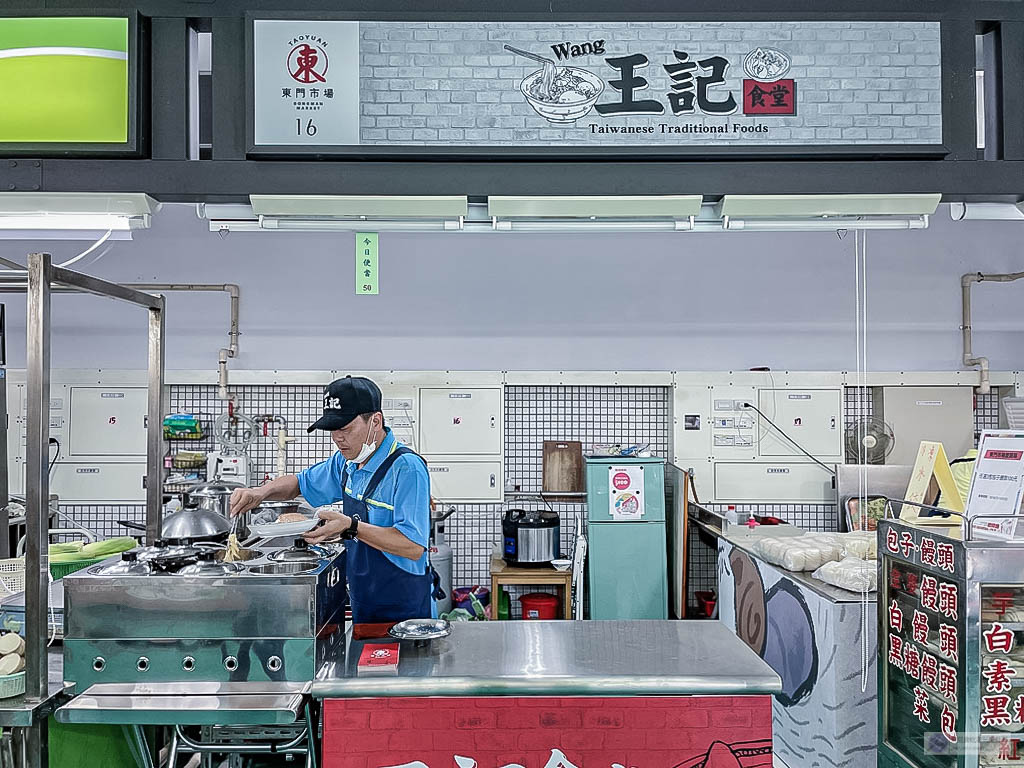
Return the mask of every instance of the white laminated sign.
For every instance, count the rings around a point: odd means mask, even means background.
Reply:
[[[609,466],[608,471],[609,493],[609,513],[614,520],[641,520],[645,515],[644,500],[644,466],[629,465],[631,466]]]
[[[978,455],[971,483],[966,513],[976,534],[993,538],[1021,538],[1024,531],[1019,530],[1018,518],[1009,516],[1019,514],[1024,493],[1024,433],[1014,432],[983,432],[979,444]]]
[[[359,23],[352,21],[306,21],[258,20],[253,22],[254,145],[354,145],[359,143]]]

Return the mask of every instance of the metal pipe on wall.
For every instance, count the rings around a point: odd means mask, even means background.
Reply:
[[[239,350],[239,317],[240,289],[238,285],[229,283],[221,284],[157,283],[134,283],[125,285],[136,290],[149,291],[213,292],[227,292],[230,299],[229,346],[218,350],[218,397],[222,400],[227,400],[228,373],[227,362],[229,358],[236,358]]]
[[[971,313],[971,288],[974,283],[987,282],[1012,282],[1024,277],[1024,272],[997,274],[986,274],[977,272],[964,274],[961,278],[962,296],[962,322],[961,326],[963,342],[963,365],[970,367],[978,366],[980,373],[979,394],[987,394],[991,391],[990,374],[990,363],[987,357],[973,355],[972,342]]]

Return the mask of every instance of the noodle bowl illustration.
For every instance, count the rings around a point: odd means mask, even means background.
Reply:
[[[546,89],[544,80],[545,68],[539,69],[525,77],[520,84],[520,89],[528,102],[538,114],[553,123],[572,123],[588,114],[594,106],[604,88],[603,80],[588,70],[569,66],[557,68],[553,78]]]

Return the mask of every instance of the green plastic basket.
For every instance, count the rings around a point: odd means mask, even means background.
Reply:
[[[10,675],[0,676],[0,699],[5,699],[24,694],[25,692],[25,672],[23,671]]]
[[[101,562],[108,559],[109,555],[101,557],[62,562],[50,562],[50,571],[54,580],[60,579],[70,574],[82,569]]]

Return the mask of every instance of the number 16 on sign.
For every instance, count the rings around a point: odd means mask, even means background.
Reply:
[[[378,270],[378,233],[356,233],[355,242],[355,295],[379,295]]]

